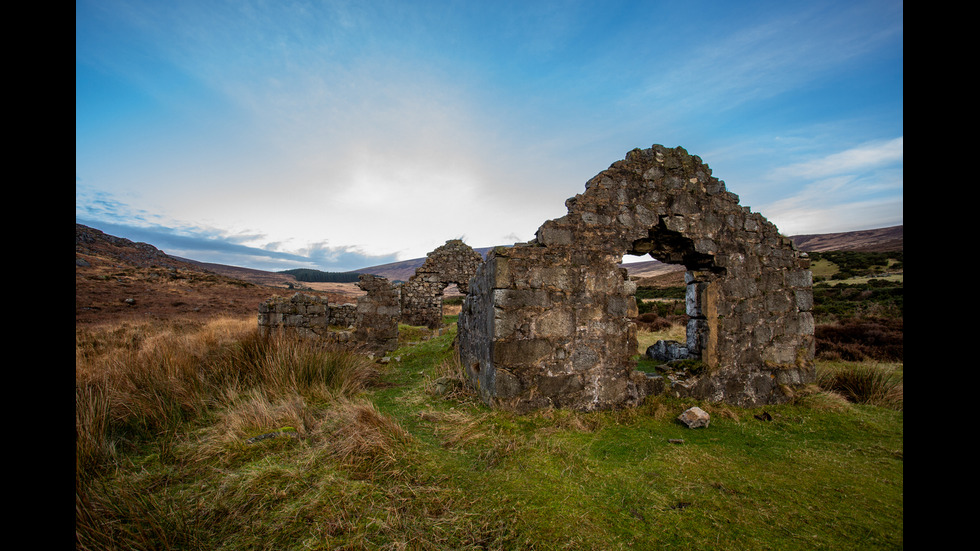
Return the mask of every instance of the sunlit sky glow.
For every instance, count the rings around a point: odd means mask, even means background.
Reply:
[[[528,240],[545,220],[565,215],[564,200],[583,191],[587,180],[636,147],[681,146],[702,158],[743,204],[764,215],[786,235],[868,229],[903,224],[903,5],[895,1],[494,1],[341,1],[77,0],[76,5],[76,221],[118,236],[151,243],[168,253],[197,260],[269,270],[308,267],[337,272],[423,256],[453,237],[479,248]]]

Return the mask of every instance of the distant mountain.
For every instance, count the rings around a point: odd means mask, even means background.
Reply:
[[[838,251],[883,252],[903,251],[903,225],[886,228],[838,233],[799,235],[790,237],[801,251],[812,252]]]
[[[191,267],[261,285],[280,286],[299,286],[296,278],[288,274],[208,263],[167,255],[150,245],[108,235],[98,230],[76,224],[76,252],[87,252],[90,247],[97,248],[110,247],[114,256],[124,257],[131,262],[144,265],[150,264],[178,268]],[[797,235],[790,237],[801,251],[820,252],[837,250],[873,252],[903,251],[903,225],[886,228],[837,233]],[[425,257],[363,268],[353,271],[381,276],[393,281],[407,281],[424,262]],[[623,265],[633,277],[641,280],[658,279],[683,270],[682,266],[665,264],[652,259]],[[492,247],[474,249],[485,257]],[[668,280],[672,281],[678,277],[674,275]]]
[[[415,274],[416,270],[424,264],[425,258],[418,258],[402,261],[354,270],[359,273],[366,273],[386,278],[390,281],[406,281]],[[479,253],[485,258],[487,253],[494,247],[474,248],[474,250]]]

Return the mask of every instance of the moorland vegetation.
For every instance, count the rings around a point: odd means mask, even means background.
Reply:
[[[254,317],[179,318],[76,326],[76,548],[81,549],[802,549],[891,549],[903,546],[903,421],[900,277],[886,284],[856,280],[824,257],[815,293],[818,380],[787,404],[749,409],[657,395],[636,408],[594,412],[548,410],[522,415],[487,408],[467,386],[453,350],[455,316],[447,316],[441,333],[403,326],[400,348],[383,361],[286,337],[260,338]],[[641,291],[640,348],[664,337],[683,340],[683,299]],[[695,404],[712,414],[709,427],[692,431],[674,421],[683,410]]]

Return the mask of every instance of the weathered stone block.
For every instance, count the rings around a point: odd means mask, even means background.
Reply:
[[[496,365],[511,366],[532,365],[544,359],[550,355],[553,349],[552,340],[540,339],[525,339],[501,341],[494,342],[492,359]]]
[[[543,337],[557,337],[571,335],[575,329],[574,319],[571,311],[564,309],[551,309],[542,313],[533,326],[535,333]]]

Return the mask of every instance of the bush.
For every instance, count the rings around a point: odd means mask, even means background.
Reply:
[[[656,312],[647,312],[640,315],[637,319],[636,323],[638,330],[643,330],[653,332],[667,330],[672,324],[670,320],[659,316]]]
[[[829,285],[822,282],[813,286],[814,309],[812,314],[820,319],[841,320],[858,316],[875,317],[902,318],[904,314],[904,289],[902,283],[883,280],[872,280],[863,284],[843,284]]]
[[[869,318],[852,318],[845,321],[819,325],[815,327],[816,353],[817,358],[828,360],[863,361],[869,360],[880,361],[904,361],[903,340],[903,319]]]
[[[850,277],[867,276],[884,271],[889,268],[889,261],[893,263],[890,269],[896,270],[902,269],[903,261],[903,252],[868,252],[846,251],[828,251],[824,252],[811,252],[807,254],[813,263],[823,259],[836,264],[839,270],[834,279],[845,279]]]

